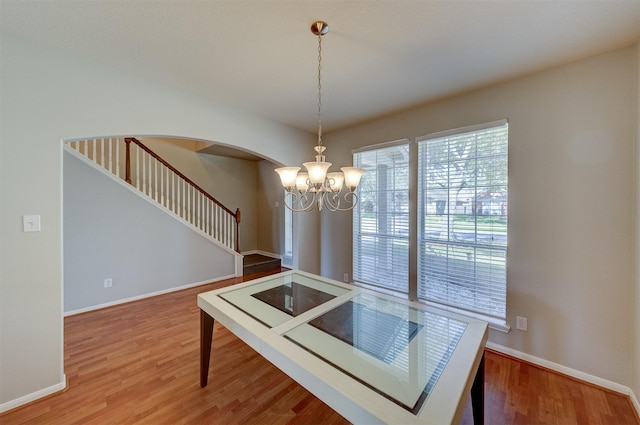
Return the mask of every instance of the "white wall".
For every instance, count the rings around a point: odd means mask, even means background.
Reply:
[[[306,157],[314,136],[199,97],[160,86],[146,79],[3,33],[0,38],[0,90],[2,94],[2,111],[0,121],[0,412],[64,385],[63,357],[62,228],[62,140],[80,137],[153,134],[215,141],[240,147],[282,163],[301,163]],[[21,226],[24,214],[40,214],[42,221],[42,232],[23,233]],[[300,254],[308,258],[319,258],[314,246],[302,246]]]
[[[333,163],[350,163],[352,148],[405,138],[413,139],[426,134],[505,118],[509,119],[509,231],[507,321],[514,329],[509,334],[491,330],[489,341],[629,387],[639,384],[632,376],[637,335],[634,331],[634,238],[634,148],[638,123],[637,102],[637,48],[627,48],[435,103],[326,135],[327,157]],[[339,215],[325,214],[322,223],[322,275],[338,279],[351,270],[351,221]],[[515,330],[515,315],[528,317],[529,332]]]
[[[64,221],[64,312],[70,312],[202,282],[218,280],[235,276],[235,255],[216,244],[127,187],[115,181],[69,153],[64,152]],[[107,277],[113,279],[113,287],[104,289],[104,281]]]

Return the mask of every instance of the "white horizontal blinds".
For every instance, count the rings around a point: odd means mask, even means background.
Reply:
[[[506,316],[506,283],[507,215],[508,125],[505,121],[486,127],[468,128],[424,138],[418,141],[419,162],[418,239],[418,298],[505,320]]]
[[[403,142],[354,153],[354,166],[366,169],[357,191],[359,202],[353,213],[353,277],[356,281],[403,292],[408,292],[409,218],[409,142]]]

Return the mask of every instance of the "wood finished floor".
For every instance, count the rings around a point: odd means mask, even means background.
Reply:
[[[64,391],[0,415],[0,425],[23,424],[252,424],[344,424],[348,422],[265,360],[223,327],[216,323],[209,385],[204,389],[199,388],[199,313],[195,294],[242,281],[238,278],[65,318],[65,370],[69,387]],[[490,424],[600,424],[607,425],[640,424],[627,398],[489,351],[486,356],[486,405],[485,423]],[[471,411],[468,405],[461,423],[472,424]]]

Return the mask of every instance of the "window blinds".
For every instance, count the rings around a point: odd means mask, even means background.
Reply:
[[[360,282],[406,293],[408,289],[409,233],[409,145],[407,140],[383,145],[377,148],[356,152],[353,159],[354,166],[366,169],[358,189],[359,202],[353,212],[353,280]]]
[[[507,197],[508,143],[508,124],[504,121],[490,125],[427,136],[418,142],[418,298],[503,320],[506,316]]]

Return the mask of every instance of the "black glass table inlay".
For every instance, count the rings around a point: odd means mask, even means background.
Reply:
[[[251,295],[255,298],[285,313],[295,317],[336,297],[335,295],[329,294],[318,290],[295,282],[291,282],[286,284],[265,290]]]
[[[423,326],[407,319],[369,308],[361,304],[349,301],[308,322],[309,324],[324,332],[329,334],[342,341],[387,363],[392,363],[396,356],[405,349],[405,348],[417,334]]]

